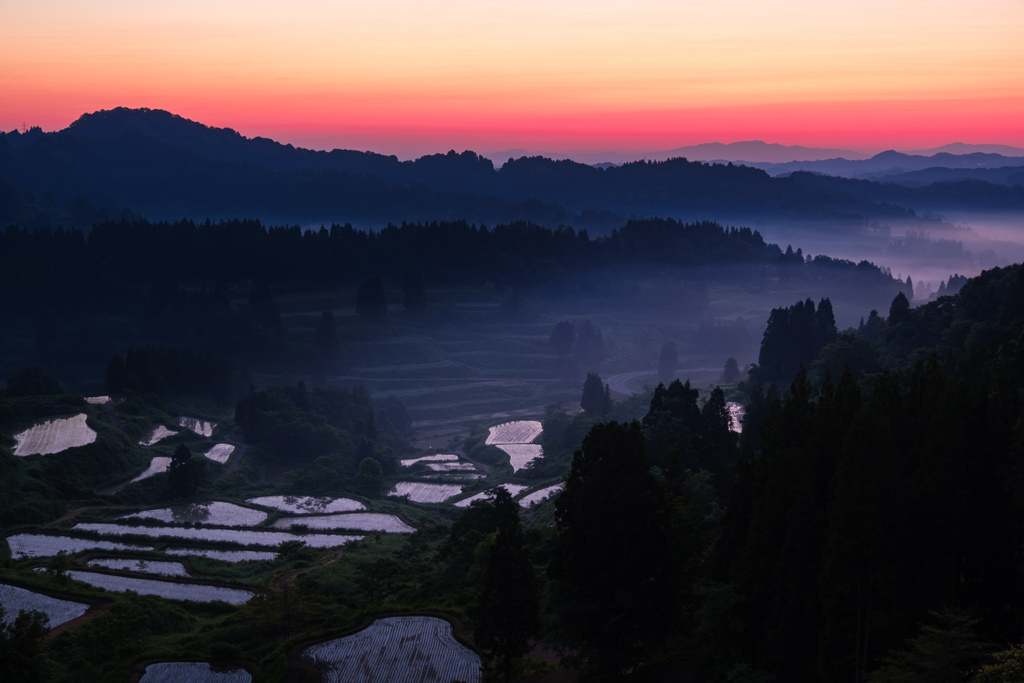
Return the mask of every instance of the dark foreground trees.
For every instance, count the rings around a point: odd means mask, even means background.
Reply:
[[[477,618],[477,625],[474,635],[477,644],[490,650],[499,660],[505,681],[511,680],[513,661],[529,652],[530,638],[537,630],[539,623],[539,602],[532,568],[524,546],[524,538],[519,519],[519,506],[504,487],[495,487],[493,491],[493,507],[498,526],[493,548],[488,561],[484,586],[480,597]]]
[[[687,583],[674,551],[680,538],[672,531],[679,519],[647,462],[640,424],[608,423],[595,425],[574,458],[565,489],[556,503],[557,545],[549,569],[554,599],[553,608],[567,643],[581,655],[585,671],[599,679],[615,680],[643,663],[672,636],[681,600],[676,588]]]

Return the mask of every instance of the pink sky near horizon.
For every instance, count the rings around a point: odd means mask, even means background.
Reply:
[[[0,127],[3,131],[37,124],[47,130],[64,128],[83,113],[122,106],[165,109],[203,123],[319,149],[366,149],[408,157],[450,149],[488,152],[514,148],[553,152],[656,151],[703,142],[752,140],[873,152],[885,149],[920,149],[955,142],[1024,145],[1024,1],[977,0],[971,4],[946,0],[785,0],[769,4],[753,0],[720,0],[714,5],[664,0],[479,1],[461,0],[303,1],[287,6],[267,0],[186,0],[164,5],[113,0],[37,0],[3,7],[0,28]]]

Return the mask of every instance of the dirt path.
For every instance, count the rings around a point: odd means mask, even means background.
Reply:
[[[646,370],[644,371],[635,371],[617,374],[607,378],[606,382],[612,391],[620,394],[629,395],[640,393],[640,391],[630,388],[627,384],[628,381],[643,376],[651,376],[657,378],[657,370]]]
[[[102,510],[106,509],[110,510],[129,509],[135,509],[130,506],[118,505],[111,505],[109,506],[85,506],[77,508],[69,512],[57,519],[49,523],[50,526],[56,526],[66,522],[70,521],[80,513],[87,510]]]
[[[235,446],[237,452],[233,454],[226,469],[216,481],[219,481],[233,472],[241,461],[247,449],[248,445],[229,437],[225,437],[224,441],[234,446]]]
[[[286,584],[296,577],[306,573],[317,567],[325,565],[338,559],[343,553],[343,549],[336,549],[328,556],[322,559],[313,565],[300,569],[289,572],[277,578],[274,582],[274,587],[283,590]]]
[[[479,461],[474,460],[468,457],[465,452],[463,447],[461,445],[456,451],[456,453],[459,457],[473,464],[485,472],[487,477],[493,473],[493,469],[491,466]]]
[[[91,605],[87,612],[81,616],[59,625],[48,632],[43,641],[44,644],[48,644],[61,633],[72,629],[82,625],[104,614],[109,611],[112,603],[108,602]],[[79,602],[82,599],[78,598]]]
[[[116,414],[113,402],[108,402],[105,406],[108,413],[114,421],[118,429],[123,433],[125,432],[123,425],[119,418]]]

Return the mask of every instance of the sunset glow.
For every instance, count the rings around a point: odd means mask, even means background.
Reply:
[[[723,0],[712,7],[669,0],[502,2],[380,0],[376,2],[181,2],[161,4],[106,0],[90,3],[44,0],[4,6],[0,35],[0,130],[36,125],[60,130],[85,112],[122,106],[161,108],[201,122],[316,148],[358,148],[410,156],[451,148],[489,151],[515,147],[551,151],[656,150],[703,142],[761,139],[773,142],[874,151],[887,148],[919,148],[956,141],[1024,145],[1024,3],[1017,0],[982,0],[972,3],[921,0],[840,2]]]

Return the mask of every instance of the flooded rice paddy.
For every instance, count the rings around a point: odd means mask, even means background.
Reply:
[[[38,423],[14,436],[16,444],[12,454],[17,456],[42,455],[56,454],[71,448],[87,445],[96,441],[97,432],[87,425],[87,415],[82,413],[72,417],[51,419]]]
[[[297,514],[318,514],[364,510],[366,506],[361,502],[347,498],[340,498],[305,496],[266,496],[248,499],[249,503]]]
[[[205,501],[171,506],[166,508],[147,510],[121,517],[120,519],[151,519],[171,524],[203,524],[225,526],[257,526],[266,520],[268,516],[265,512],[231,503],[218,501]]]
[[[324,683],[346,683],[350,681],[365,683],[389,683],[395,681],[414,681],[418,683],[447,683],[454,681],[477,683],[481,680],[481,661],[476,654],[455,640],[449,622],[432,617],[412,616],[383,618],[375,621],[367,628],[352,635],[311,646],[304,651],[302,657],[321,671]]]
[[[54,598],[44,594],[14,586],[4,584],[0,584],[0,604],[4,609],[3,623],[8,625],[14,622],[21,610],[34,610],[42,612],[46,615],[49,628],[53,628],[83,615],[90,608],[87,604]]]
[[[235,605],[244,604],[256,594],[251,591],[205,584],[182,583],[133,577],[128,577],[81,570],[72,570],[68,573],[71,578],[108,591],[121,592],[132,591],[141,595],[152,595],[169,599],[186,600],[197,602],[211,602],[220,601]]]

